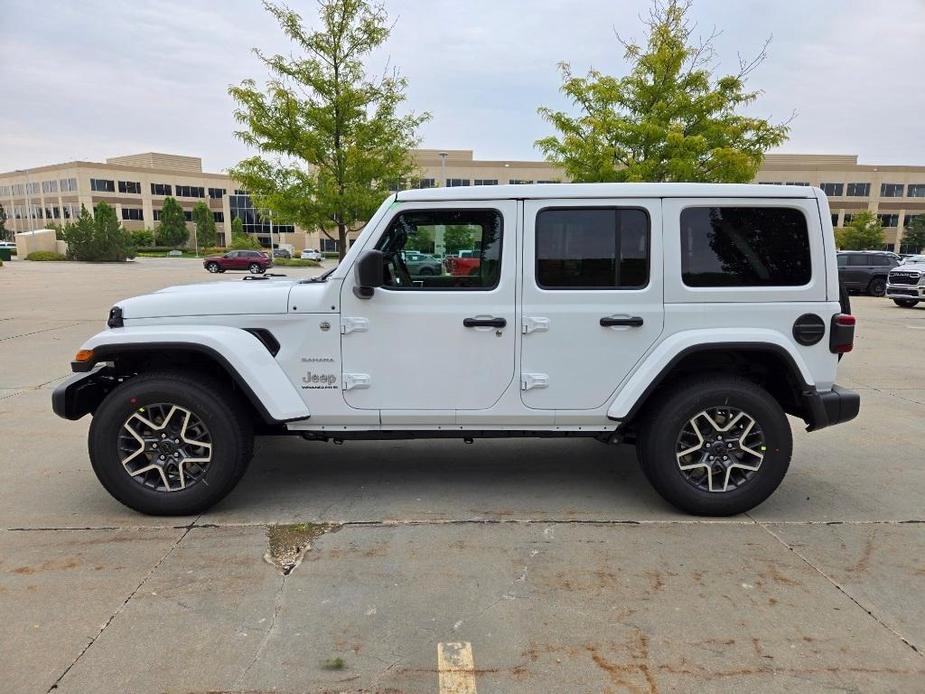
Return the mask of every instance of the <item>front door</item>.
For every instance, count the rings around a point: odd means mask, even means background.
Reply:
[[[369,300],[356,297],[352,272],[345,281],[341,292],[343,381],[345,402],[355,408],[389,410],[479,410],[491,407],[514,382],[515,340],[515,301],[517,246],[517,204],[514,200],[444,203],[408,203],[395,206],[380,235],[372,236],[367,245],[385,253],[385,286],[377,289]],[[428,273],[407,267],[402,254],[405,250],[431,254],[442,248],[448,256],[471,250],[474,256],[461,272],[428,266]]]
[[[521,392],[525,406],[536,409],[583,410],[599,408],[608,403],[620,383],[655,342],[663,329],[662,240],[661,200],[653,199],[524,201],[522,353]]]

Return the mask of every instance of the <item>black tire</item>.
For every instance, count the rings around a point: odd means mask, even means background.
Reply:
[[[917,300],[903,299],[893,299],[894,303],[898,306],[904,308],[912,308],[916,306],[919,302]]]
[[[211,273],[218,273],[222,271],[220,267],[217,263],[211,262],[206,265],[207,271]]]
[[[251,263],[249,266],[249,271],[253,274],[261,274],[265,272],[265,268],[263,268],[257,263]]]
[[[692,378],[671,386],[648,409],[637,442],[638,456],[645,475],[664,499],[679,509],[695,515],[728,516],[746,512],[764,501],[781,483],[789,466],[792,452],[792,434],[787,418],[781,407],[766,390],[746,379],[716,375]],[[740,487],[720,492],[710,492],[697,487],[687,479],[679,467],[677,453],[681,431],[696,414],[712,407],[728,407],[741,410],[754,419],[764,435],[767,448],[757,470]]]
[[[180,371],[166,371],[141,375],[124,382],[107,396],[92,419],[88,440],[89,456],[96,476],[111,495],[125,505],[142,513],[153,515],[193,515],[203,512],[226,496],[242,477],[253,454],[253,429],[247,411],[236,395],[215,381]],[[177,404],[195,414],[207,427],[212,443],[212,457],[198,481],[187,488],[168,492],[155,490],[141,484],[127,472],[122,463],[118,446],[119,436],[127,419],[140,408],[156,403]]]
[[[872,279],[867,288],[869,294],[873,296],[880,297],[884,296],[886,289],[886,279],[878,277],[873,279]]]
[[[433,268],[425,266],[420,269],[420,273],[418,273],[422,276],[435,276],[436,272]]]

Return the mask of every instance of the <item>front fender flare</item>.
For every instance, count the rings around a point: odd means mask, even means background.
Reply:
[[[679,360],[694,350],[707,349],[770,349],[789,361],[806,387],[814,386],[812,374],[805,362],[793,346],[781,333],[766,329],[735,329],[688,330],[673,334],[664,340],[641,362],[641,366],[624,382],[608,409],[607,417],[612,420],[622,421],[627,418]]]
[[[230,375],[264,417],[276,423],[305,419],[311,414],[300,395],[279,364],[257,337],[244,329],[226,326],[151,325],[147,326],[119,328],[104,331],[90,338],[80,349],[93,351],[93,363],[110,361],[119,354],[133,351],[182,349],[202,353],[216,360]]]

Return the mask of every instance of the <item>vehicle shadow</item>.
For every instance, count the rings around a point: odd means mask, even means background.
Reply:
[[[225,501],[208,513],[209,519],[224,522],[283,522],[287,520],[355,521],[488,519],[606,521],[687,517],[671,508],[652,489],[637,466],[633,447],[605,445],[591,439],[483,439],[467,445],[461,440],[378,441],[350,441],[340,445],[279,437],[259,440],[253,463],[237,488]]]

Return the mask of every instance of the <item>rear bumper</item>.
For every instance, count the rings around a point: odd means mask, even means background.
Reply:
[[[833,384],[831,391],[820,392],[814,389],[803,393],[803,401],[807,424],[807,431],[813,431],[852,420],[858,415],[860,406],[860,395],[856,392]]]
[[[52,393],[52,408],[55,414],[65,419],[76,420],[89,413],[94,412],[111,389],[117,385],[116,379],[111,376],[108,364],[98,364],[94,369],[84,373],[76,373],[57,386]]]

